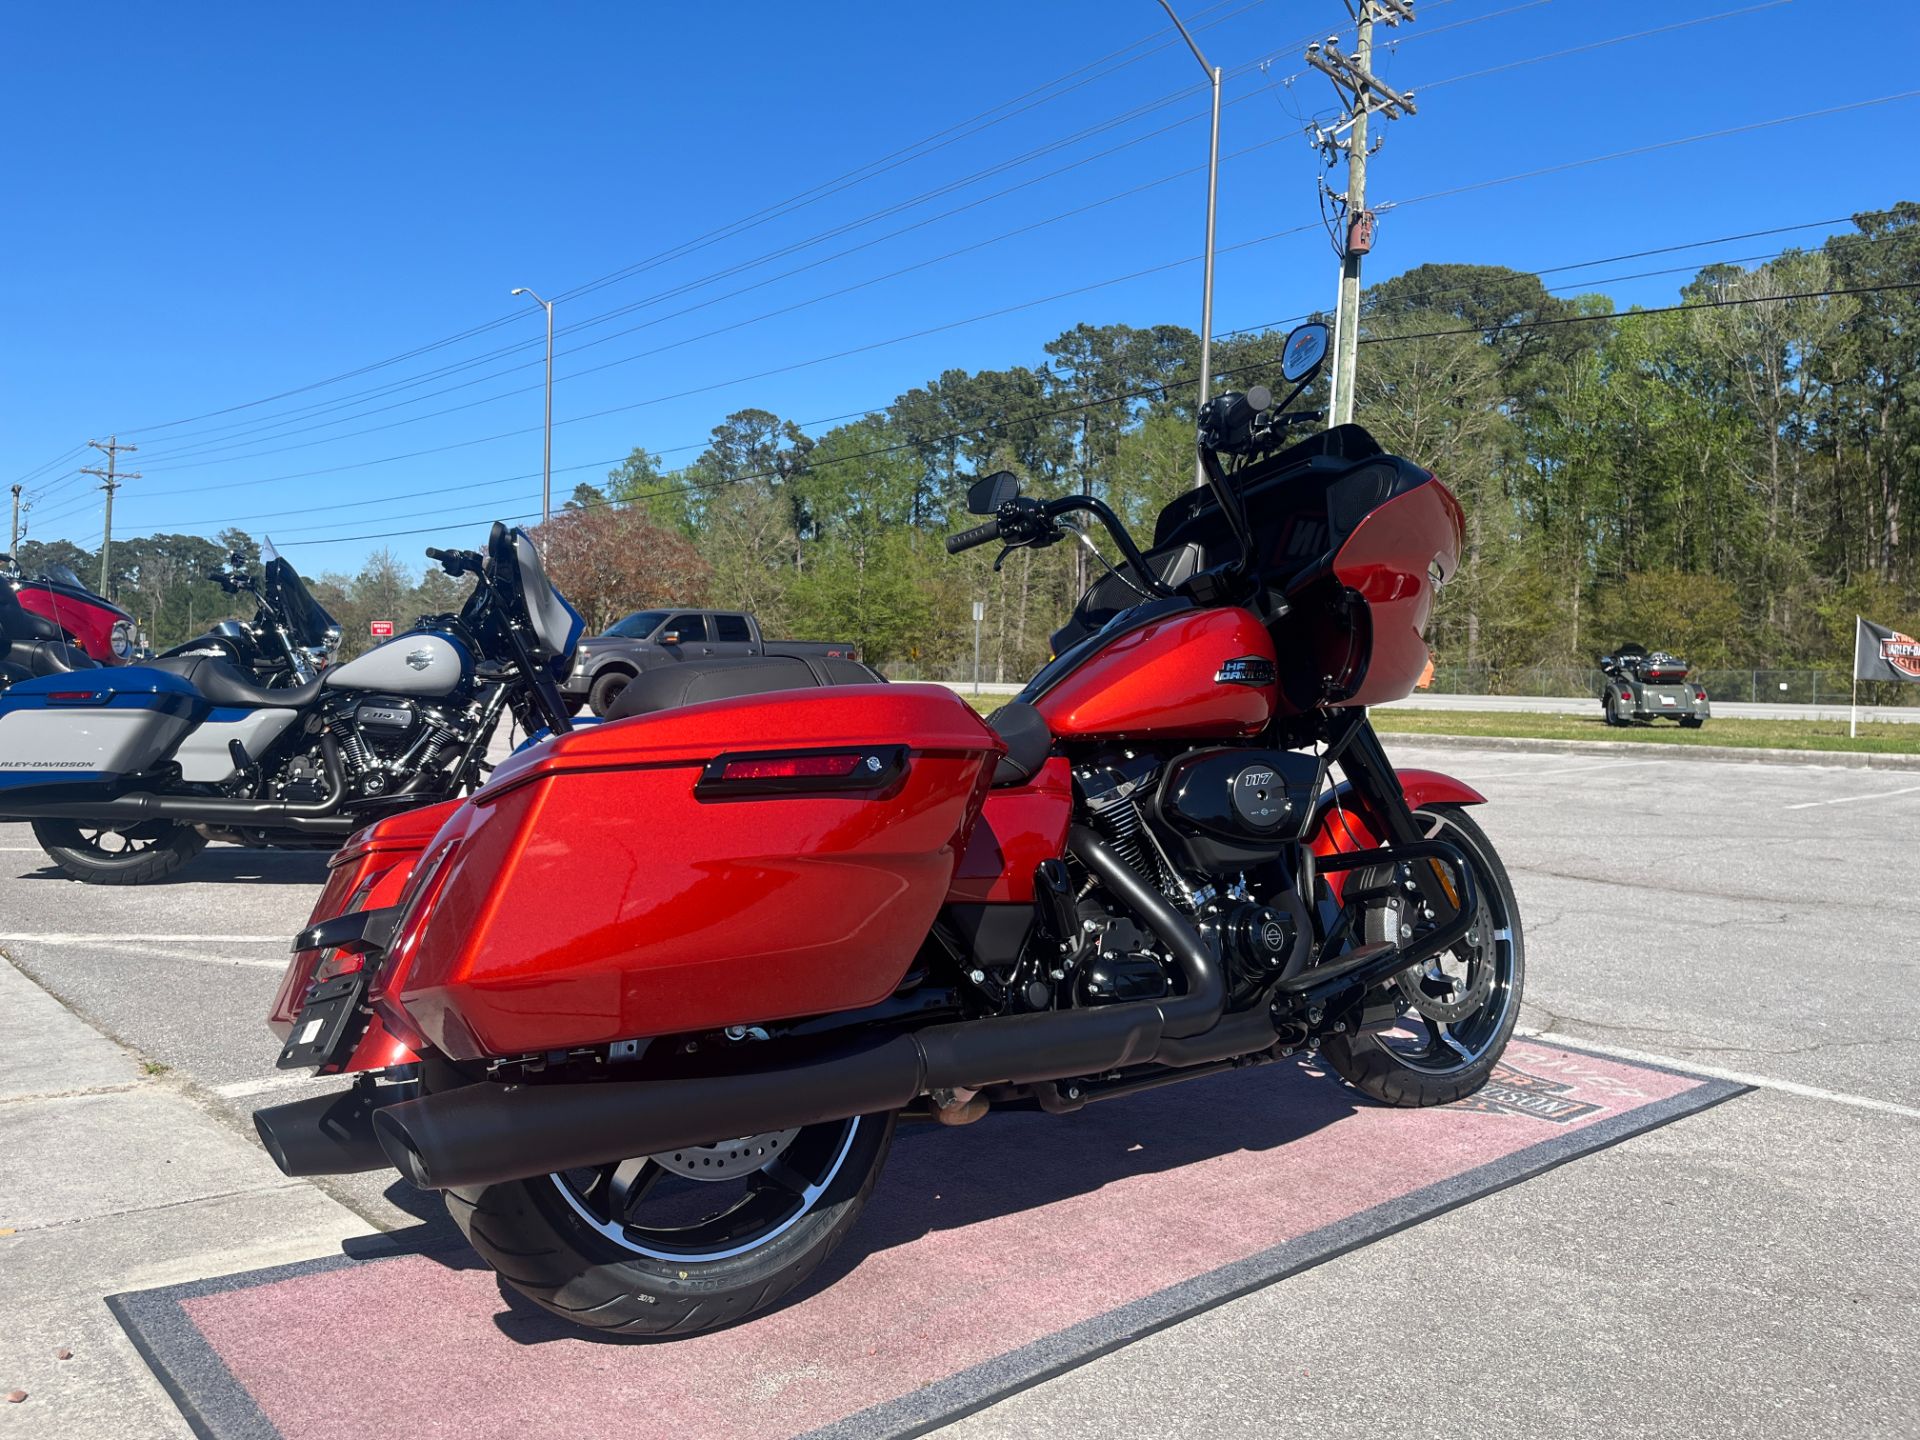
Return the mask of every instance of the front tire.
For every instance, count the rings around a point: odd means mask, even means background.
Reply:
[[[604,719],[609,718],[613,706],[634,677],[622,671],[607,671],[598,676],[591,685],[588,696],[588,704],[596,716]]]
[[[157,820],[117,829],[58,819],[36,819],[31,824],[36,839],[56,865],[71,878],[90,884],[129,886],[152,883],[171,877],[204,849],[209,841],[198,829],[174,821]]]
[[[1392,1029],[1326,1037],[1321,1052],[1340,1077],[1380,1102],[1405,1109],[1451,1103],[1480,1089],[1501,1057],[1518,1020],[1524,984],[1524,944],[1517,901],[1507,874],[1485,833],[1457,806],[1415,812],[1423,833],[1461,848],[1472,867],[1482,913],[1461,945],[1392,983],[1403,1013]],[[1367,915],[1366,940],[1384,940],[1403,923],[1400,910],[1383,906]],[[1455,1019],[1437,1020],[1417,1006],[1445,1014],[1482,985],[1485,993],[1479,1005]]]
[[[892,1141],[896,1116],[883,1113],[585,1170],[446,1192],[449,1211],[476,1251],[513,1289],[564,1320],[599,1332],[638,1336],[690,1335],[734,1324],[771,1307],[811,1275],[846,1236],[869,1198]]]

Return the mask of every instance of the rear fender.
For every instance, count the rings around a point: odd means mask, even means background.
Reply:
[[[328,881],[308,920],[308,927],[345,913],[396,906],[419,859],[443,824],[459,810],[463,802],[453,800],[392,816],[355,834],[330,861]],[[314,948],[293,953],[269,1011],[268,1028],[283,1041],[290,1033],[314,973],[327,952]],[[376,1070],[417,1060],[419,1056],[375,1014],[341,1072]]]

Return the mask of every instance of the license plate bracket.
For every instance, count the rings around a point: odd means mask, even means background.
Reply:
[[[365,972],[338,975],[314,988],[300,1011],[276,1064],[279,1069],[320,1068],[343,1059],[360,1032],[361,1003],[368,983]]]

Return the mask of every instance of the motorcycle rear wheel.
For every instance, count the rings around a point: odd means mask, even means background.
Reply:
[[[1439,991],[1449,979],[1470,980],[1475,964],[1487,966],[1482,1003],[1455,1020],[1436,1021],[1410,1006],[1392,1031],[1327,1036],[1320,1052],[1339,1076],[1388,1106],[1411,1108],[1448,1104],[1480,1089],[1503,1054],[1519,1016],[1524,983],[1524,943],[1518,905],[1510,880],[1486,834],[1460,808],[1441,807],[1415,812],[1423,833],[1461,848],[1472,866],[1483,913],[1467,941],[1432,966],[1434,990]],[[1367,940],[1386,940],[1397,926],[1397,911],[1368,915]],[[1387,872],[1362,872],[1381,884]],[[1449,964],[1461,967],[1458,975],[1448,973]]]
[[[772,1306],[812,1274],[852,1228],[871,1193],[894,1136],[895,1115],[882,1113],[579,1171],[445,1192],[450,1214],[478,1253],[513,1289],[560,1318],[595,1331],[640,1337],[693,1335],[737,1323]]]
[[[52,860],[67,876],[85,883],[120,886],[153,883],[176,873],[207,846],[207,838],[198,830],[175,821],[151,820],[117,829],[68,820],[36,819],[31,824],[36,839]]]

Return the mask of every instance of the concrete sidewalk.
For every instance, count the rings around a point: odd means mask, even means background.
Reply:
[[[8,1018],[0,1062],[0,1334],[0,1394],[24,1389],[25,1401],[0,1405],[0,1435],[69,1440],[79,1436],[188,1437],[189,1427],[102,1302],[107,1294],[335,1253],[344,1239],[367,1233],[368,1224],[313,1186],[281,1177],[258,1144],[199,1106],[182,1084],[96,1030],[7,963],[0,963],[0,1013]]]

